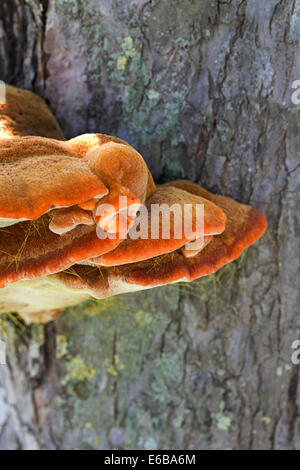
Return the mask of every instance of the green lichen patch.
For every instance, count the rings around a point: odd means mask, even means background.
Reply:
[[[70,383],[74,383],[81,382],[86,380],[90,381],[96,376],[96,371],[93,366],[87,365],[84,361],[80,356],[76,356],[64,363],[67,371],[67,373],[64,377],[61,382],[62,385],[66,385]]]
[[[65,335],[59,334],[61,335],[56,335],[56,356],[59,360],[60,359],[67,355],[68,351],[68,345],[67,338]]]
[[[121,44],[122,46],[122,48],[126,57],[133,58],[136,56],[137,52],[134,46],[134,44],[133,40],[131,36],[128,36],[123,39]]]

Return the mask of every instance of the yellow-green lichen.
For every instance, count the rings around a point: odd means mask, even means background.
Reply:
[[[230,418],[227,416],[219,416],[217,420],[217,425],[218,429],[226,431],[230,428],[231,424],[231,418]]]
[[[90,381],[96,376],[96,371],[93,366],[87,365],[84,361],[80,356],[75,356],[75,357],[66,362],[65,365],[67,372],[66,376],[61,380],[62,385],[67,385],[68,383],[81,382],[86,380]]]
[[[113,364],[108,365],[107,370],[108,373],[116,377],[119,375],[120,371],[124,370],[126,366],[125,365],[120,359],[119,355],[117,354],[115,354],[113,360],[114,358]]]
[[[261,417],[262,422],[263,422],[268,425],[271,423],[271,418],[266,416],[262,416],[264,417]]]
[[[139,309],[136,313],[134,313],[135,320],[138,325],[143,326],[149,325],[152,323],[153,319],[152,315],[150,313],[146,312],[143,310]]]
[[[283,373],[283,370],[282,366],[278,366],[276,371],[276,375],[279,377],[281,377]]]
[[[68,346],[67,339],[65,335],[57,335],[56,338],[56,356],[59,360],[60,359],[66,355],[68,351]]]
[[[117,69],[121,71],[124,71],[126,68],[127,60],[126,56],[119,56],[117,60]]]
[[[122,48],[124,52],[126,57],[133,58],[136,56],[136,49],[135,49],[133,40],[131,36],[126,36],[122,41]]]
[[[147,95],[149,99],[149,100],[153,101],[158,102],[158,101],[160,97],[160,93],[157,91],[153,89],[149,89],[147,93]]]

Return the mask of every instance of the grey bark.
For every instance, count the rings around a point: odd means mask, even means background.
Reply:
[[[183,176],[211,190],[256,206],[267,213],[269,225],[266,235],[239,260],[213,275],[188,285],[162,288],[69,309],[53,324],[24,329],[14,323],[14,315],[1,322],[8,347],[7,366],[0,366],[0,448],[70,449],[74,448],[117,449],[300,449],[299,367],[291,363],[292,343],[300,334],[299,305],[299,172],[300,120],[299,107],[291,102],[293,80],[300,79],[300,0],[227,0],[134,0],[78,0],[2,0],[0,7],[0,77],[9,83],[33,90],[46,98],[68,137],[87,132],[101,132],[119,136],[134,145],[146,159],[158,183]]]

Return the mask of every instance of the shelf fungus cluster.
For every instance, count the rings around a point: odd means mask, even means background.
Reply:
[[[102,134],[86,134],[66,141],[58,124],[43,100],[30,92],[6,86],[6,104],[0,104],[0,312],[17,312],[27,322],[47,322],[56,317],[61,309],[91,297],[100,299],[126,292],[130,292],[182,281],[191,281],[214,272],[236,258],[262,235],[266,228],[266,218],[259,210],[237,202],[227,197],[215,195],[192,182],[181,180],[156,186],[143,158],[135,149],[122,140]],[[179,220],[169,210],[169,237],[163,237],[164,213],[160,213],[157,233],[153,237],[151,207],[168,206],[191,207],[191,228],[177,237]],[[196,205],[203,207],[203,223],[201,234],[196,231]],[[198,239],[199,243],[190,249],[190,243]],[[143,225],[143,236],[135,236]]]

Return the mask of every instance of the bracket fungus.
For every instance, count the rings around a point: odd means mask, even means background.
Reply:
[[[190,281],[212,273],[239,257],[243,251],[261,237],[267,226],[266,217],[257,209],[240,203],[228,197],[214,195],[196,184],[183,180],[156,186],[144,159],[135,149],[121,139],[101,134],[85,134],[66,141],[56,120],[43,100],[35,94],[6,85],[6,104],[0,104],[0,313],[15,311],[27,322],[48,322],[57,316],[61,309],[91,297],[100,299],[119,294],[182,281]],[[198,207],[202,208],[202,223],[198,224]],[[188,213],[190,225],[182,224]]]

